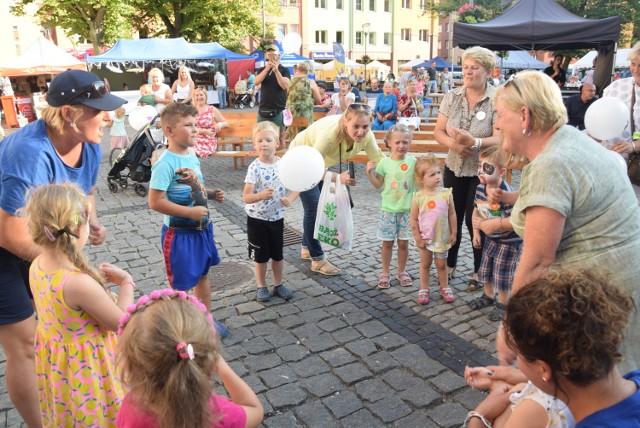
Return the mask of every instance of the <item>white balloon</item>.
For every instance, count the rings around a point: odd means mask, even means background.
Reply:
[[[620,136],[627,125],[630,115],[628,107],[618,98],[610,97],[604,97],[594,102],[588,109],[585,115],[585,126],[589,134],[593,137],[600,140],[608,140]]]
[[[281,42],[284,53],[295,53],[301,47],[302,41],[301,36],[297,33],[293,32],[286,35]]]
[[[133,110],[129,113],[129,123],[134,129],[139,130],[151,122],[151,121],[158,113],[155,107],[147,105]]]
[[[282,158],[279,167],[279,172],[280,180],[286,189],[297,192],[307,191],[315,187],[322,178],[325,170],[324,160],[321,154],[314,148],[307,146],[299,146],[287,151]]]

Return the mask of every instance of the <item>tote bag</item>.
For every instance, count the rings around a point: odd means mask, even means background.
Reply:
[[[325,176],[318,204],[314,234],[314,238],[323,243],[342,249],[351,250],[353,239],[353,220],[348,191],[346,185],[342,184],[340,180],[340,175],[336,173],[336,183],[331,182],[332,172],[327,172]]]

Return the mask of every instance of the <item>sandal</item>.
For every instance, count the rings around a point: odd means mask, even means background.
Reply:
[[[458,267],[453,267],[450,271],[448,270],[448,280],[450,280],[455,277],[456,269]],[[446,268],[448,269],[450,268]]]
[[[496,307],[492,310],[488,316],[489,321],[502,321],[504,317],[506,310],[504,304],[498,303],[496,303]]]
[[[469,307],[474,310],[477,310],[485,308],[494,305],[495,301],[496,300],[492,298],[484,293],[481,296],[475,299],[469,303]]]
[[[468,289],[467,291],[474,291],[478,290],[483,289],[484,286],[484,284],[473,278],[471,280],[470,278]]]
[[[379,276],[379,280],[377,286],[378,289],[388,289],[390,286],[390,274],[388,273],[380,273]]]
[[[410,275],[405,271],[401,272],[399,272],[396,276],[401,286],[404,287],[412,286],[413,285],[413,281]]]
[[[326,259],[319,260],[315,267],[312,264],[311,269],[312,271],[318,273],[328,276],[333,276],[341,274],[341,270],[332,264]]]
[[[309,250],[306,248],[302,248],[300,258],[303,260],[312,260]]]
[[[446,303],[450,303],[456,300],[456,297],[453,291],[450,287],[440,288],[440,293]]]
[[[428,288],[424,289],[420,289],[418,295],[418,304],[422,305],[426,305],[429,301],[430,294],[430,290],[431,289]]]

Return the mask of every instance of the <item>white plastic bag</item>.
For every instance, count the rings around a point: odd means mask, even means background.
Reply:
[[[314,234],[314,238],[322,242],[341,249],[351,250],[353,239],[353,221],[352,214],[347,187],[341,183],[339,174],[336,174],[336,183],[331,182],[332,172],[327,172],[325,176],[323,185],[318,204]]]
[[[417,116],[414,116],[410,117],[399,117],[397,121],[398,124],[403,124],[407,126],[412,126],[415,132],[415,130],[419,130],[421,122],[421,117]]]

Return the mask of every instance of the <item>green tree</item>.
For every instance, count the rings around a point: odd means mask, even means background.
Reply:
[[[131,28],[130,19],[134,12],[134,7],[120,0],[86,0],[82,1],[72,0],[18,0],[10,10],[14,15],[19,16],[27,14],[26,10],[32,5],[38,9],[35,16],[39,24],[47,28],[52,28],[58,26],[65,30],[68,34],[77,34],[84,38],[92,43],[96,55],[102,52],[102,46],[116,41],[120,38],[130,35]]]
[[[243,51],[242,42],[246,37],[262,34],[262,23],[261,16],[262,4],[261,0],[181,0],[130,0],[139,12],[139,18],[135,24],[141,34],[151,37],[161,36],[172,37],[183,37],[191,42],[206,42],[215,41],[230,49]],[[279,15],[278,0],[266,0],[266,10],[269,15]]]

